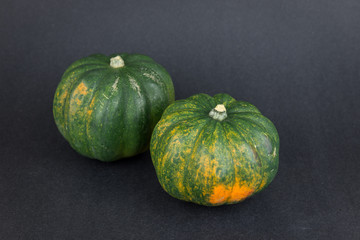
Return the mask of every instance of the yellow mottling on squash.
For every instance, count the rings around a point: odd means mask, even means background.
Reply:
[[[170,134],[173,135],[177,132],[177,129],[175,128],[172,130],[171,130]]]
[[[264,176],[260,185],[258,188],[258,190],[259,190],[263,189],[267,182],[267,176],[265,173]]]
[[[90,103],[90,107],[93,107],[95,102],[95,98],[94,97]]]
[[[182,182],[180,181],[179,180],[177,185],[179,186],[177,186],[178,190],[180,193],[184,193],[185,192],[185,188]]]
[[[162,167],[164,167],[165,163],[168,161],[170,153],[169,155],[169,152],[166,152],[162,159],[160,161]]]
[[[80,99],[76,98],[75,101],[77,105],[81,105],[82,103],[82,101]]]
[[[58,103],[62,105],[65,103],[65,100],[67,96],[67,92],[68,93],[66,89],[61,95],[58,100]],[[61,93],[57,92],[57,96],[59,96],[59,94]]]
[[[87,95],[88,91],[87,91],[88,89],[86,85],[82,82],[81,82],[74,91],[74,95]]]
[[[89,109],[87,111],[87,115],[90,116],[92,114],[94,105],[95,103],[95,98],[92,98],[91,103],[90,101]]]
[[[71,116],[75,115],[77,113],[77,109],[79,108],[75,107],[76,105],[70,101],[69,114]]]

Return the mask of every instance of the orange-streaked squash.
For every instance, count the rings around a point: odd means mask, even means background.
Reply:
[[[274,178],[278,169],[279,137],[276,129],[270,120],[263,116],[256,107],[247,102],[238,101],[226,94],[218,94],[213,97],[205,94],[198,94],[184,100],[176,101],[167,108],[156,126],[152,135],[150,147],[152,160],[161,186],[173,197],[203,205],[212,206],[237,203],[264,189]]]

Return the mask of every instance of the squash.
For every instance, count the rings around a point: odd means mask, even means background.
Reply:
[[[176,101],[166,109],[161,119],[156,126],[152,135],[150,146],[150,150],[153,163],[159,181],[163,189],[172,196],[181,200],[188,201],[207,206],[214,206],[226,204],[233,204],[241,201],[264,189],[274,178],[278,170],[279,142],[279,137],[275,127],[270,120],[263,116],[256,107],[247,102],[237,101],[228,94],[218,94],[213,97],[206,94],[198,94],[184,100]]]
[[[76,61],[66,70],[56,90],[53,105],[53,113],[56,124],[59,130],[64,137],[77,152],[85,156],[103,161],[112,161],[122,158],[133,156],[148,149],[152,131],[167,106],[174,101],[174,90],[172,81],[166,70],[149,57],[137,54],[114,54],[110,56],[96,54]]]

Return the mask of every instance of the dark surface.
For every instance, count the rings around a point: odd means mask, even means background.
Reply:
[[[359,0],[283,1],[168,1],[84,1],[80,2],[47,0],[25,1],[2,0],[0,10],[0,77],[1,81],[0,104],[1,109],[0,128],[0,239],[360,239],[360,162],[360,4]],[[265,191],[237,205],[209,208],[179,201],[166,194],[158,184],[148,152],[133,158],[107,164],[81,157],[73,151],[57,130],[52,117],[52,101],[54,92],[63,72],[73,61],[93,53],[111,54],[115,52],[143,53],[150,56],[165,67],[173,78],[177,100],[201,92],[212,94],[225,92],[240,100],[246,100],[257,106],[277,127],[280,137],[280,164],[278,176]]]

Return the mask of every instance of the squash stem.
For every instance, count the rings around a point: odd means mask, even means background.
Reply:
[[[119,55],[110,59],[110,66],[113,68],[117,68],[124,67],[125,63],[124,65],[124,61]]]
[[[227,118],[227,115],[225,106],[222,104],[218,104],[216,107],[209,112],[209,116],[216,120],[221,121],[222,121]]]

